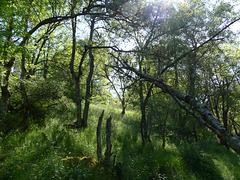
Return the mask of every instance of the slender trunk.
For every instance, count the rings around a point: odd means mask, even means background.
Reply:
[[[150,137],[150,133],[147,120],[146,115],[146,109],[148,101],[148,100],[151,96],[151,92],[153,87],[153,83],[149,88],[147,94],[144,100],[143,97],[143,92],[142,87],[143,85],[141,83],[143,82],[140,82],[140,101],[141,104],[140,105],[142,118],[141,116],[141,133],[143,145],[147,144],[146,143],[146,140],[148,140],[148,142],[151,142]]]
[[[162,140],[163,138],[162,146],[163,150],[165,148],[166,140],[166,120],[164,120],[162,130]]]
[[[76,124],[78,129],[79,128],[83,127],[83,124],[81,116],[82,116],[81,111],[82,107],[81,106],[81,97],[80,80],[80,76],[75,74],[74,66],[76,51],[76,33],[77,17],[73,18],[72,18],[71,22],[72,26],[72,51],[70,64],[70,68],[71,74],[75,84],[75,92],[77,115],[77,119]],[[72,1],[71,15],[75,14],[74,13],[74,10],[76,6],[76,2],[77,1],[73,0]],[[79,71],[81,70],[80,68]]]
[[[193,52],[194,54],[190,57],[191,59],[189,65],[189,89],[188,93],[190,96],[194,96],[195,94],[195,90],[196,74],[197,65],[196,58],[196,54],[197,53]]]
[[[146,124],[146,115],[144,103],[143,96],[143,84],[141,80],[139,83],[139,92],[140,102],[141,118],[141,135],[143,146],[145,145],[146,135],[146,128],[145,130]]]
[[[147,135],[147,134],[146,130],[147,132],[146,125],[147,127],[146,116],[145,106],[141,103],[140,107],[141,105],[141,132],[142,142],[144,146],[146,142],[145,142]]]
[[[25,47],[23,46],[24,47],[24,51],[22,52],[21,67],[21,79],[20,84],[21,94],[23,101],[23,118],[22,125],[23,131],[24,131],[28,130],[29,126],[29,103],[28,99],[27,90],[25,85],[25,81],[27,78],[27,73],[28,73],[26,69],[26,57],[25,53],[27,53],[27,51],[25,51]],[[30,7],[27,11],[27,14],[25,18],[25,28],[24,30],[26,34],[28,30],[28,24],[30,11]],[[30,0],[30,6],[32,3],[32,1]],[[28,41],[26,41],[26,44],[28,44]]]
[[[152,122],[152,116],[151,111],[149,114],[148,112],[147,123],[147,138],[148,142],[152,143],[151,142],[151,139],[150,134],[151,136]]]
[[[104,114],[104,110],[103,110],[101,115],[100,115],[97,128],[97,133],[96,131],[97,135],[97,154],[98,160],[100,163],[103,159],[102,154],[102,143],[101,138],[102,140],[101,134],[102,122]]]
[[[70,64],[70,71],[75,84],[75,94],[77,110],[77,121],[76,123],[78,128],[84,127],[84,124],[82,116],[82,102],[81,93],[80,82],[82,74],[82,65],[84,61],[88,50],[86,46],[85,45],[84,50],[79,66],[78,65],[78,70],[79,71],[75,72],[74,67],[75,58],[76,48],[76,18],[73,18],[72,21],[72,54]],[[74,3],[72,8],[74,8],[76,4],[75,3],[77,2],[73,1],[73,3]],[[72,12],[73,14],[73,9]]]
[[[140,122],[141,134],[142,142],[143,146],[145,146],[146,134],[146,113],[144,103],[143,88],[143,82],[141,81],[139,81],[139,94],[140,102],[141,118],[141,124]],[[140,56],[139,69],[140,73],[142,73],[142,58],[144,58]]]
[[[111,151],[112,147],[111,140],[111,122],[112,118],[111,115],[109,119],[107,119],[106,128],[106,144],[105,159],[106,165],[108,168],[111,167],[111,158],[112,154]]]
[[[79,128],[83,127],[83,120],[81,114],[82,116],[82,104],[81,93],[80,84],[80,80],[81,79],[77,78],[75,80],[75,90],[76,98],[76,102],[77,108],[76,106],[77,112],[77,120],[76,125],[77,123],[77,128]]]
[[[122,110],[121,114],[124,115],[125,113],[126,107],[125,102],[125,98],[123,97],[121,102],[122,106]]]
[[[219,95],[217,95],[216,99],[214,96],[215,101],[214,99],[214,107],[215,113],[217,117],[217,119],[221,120],[220,119],[219,108]]]
[[[32,59],[32,65],[33,63],[36,67],[37,65],[39,61],[39,60],[42,50],[44,47],[47,41],[47,38],[45,38],[42,43],[37,55],[35,59],[35,55]],[[42,76],[46,77],[46,68],[45,64],[47,63],[48,53],[49,52],[45,53],[44,54],[46,60],[44,62],[43,73],[45,74]],[[30,75],[34,75],[36,72],[37,68],[35,67],[31,69],[30,68],[29,73]],[[45,77],[44,79],[46,79]]]
[[[228,117],[227,116],[228,112],[228,108],[224,106],[226,105],[225,99],[225,95],[223,93],[222,98],[222,116],[223,124],[224,128],[228,129]]]
[[[49,56],[48,52],[49,46],[47,48],[47,52],[45,52],[45,59],[44,63],[43,76],[44,79],[47,79],[48,67],[48,54]]]
[[[94,58],[92,50],[92,48],[89,49],[90,66],[89,73],[86,82],[86,88],[85,103],[83,115],[83,127],[86,128],[87,126],[88,115],[90,103],[91,93],[91,85],[94,69]],[[93,36],[94,30],[95,18],[93,18],[91,22],[90,31],[90,33],[89,44],[92,45]]]
[[[223,86],[221,92],[222,96],[221,94],[222,98],[222,116],[223,124],[224,128],[225,128],[230,131],[232,131],[228,128],[231,127],[228,123],[228,118],[229,108],[228,93],[229,88],[229,84],[227,80],[228,79],[224,79],[223,82]]]
[[[82,114],[81,94],[80,83],[80,77],[76,75],[74,70],[74,66],[76,51],[76,18],[73,18],[72,21],[72,53],[70,67],[72,76],[75,82],[75,90],[77,114],[77,118],[76,125],[77,123],[77,128],[79,128],[83,127]]]
[[[175,87],[177,90],[178,86],[178,73],[177,64],[174,65],[175,75]]]
[[[21,94],[23,101],[23,115],[22,113],[23,117],[22,125],[23,131],[24,131],[28,130],[29,126],[29,106],[27,92],[24,81],[25,81],[27,73],[25,66],[26,60],[25,56],[26,55],[22,54],[21,67],[22,72],[21,76],[21,80],[20,84]]]

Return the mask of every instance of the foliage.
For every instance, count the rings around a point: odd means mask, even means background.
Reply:
[[[51,80],[47,81],[43,79],[39,79],[35,78],[30,81],[25,81],[25,86],[27,90],[28,104],[28,114],[31,122],[40,126],[44,125],[44,120],[47,115],[51,115],[53,111],[57,110],[58,107],[62,105],[63,101],[70,101],[63,97],[62,90],[62,84],[60,84],[55,81]],[[20,85],[15,85],[17,86],[12,87],[12,97],[15,98],[10,98],[9,105],[9,113],[8,113],[5,121],[1,122],[1,131],[5,134],[11,131],[22,127],[24,120],[22,116],[23,110],[23,99],[21,95],[21,90]]]
[[[239,166],[239,155],[217,143],[223,132],[236,140],[240,137],[240,131],[239,40],[236,33],[229,27],[239,20],[239,15],[234,6],[234,2],[210,2],[202,0],[171,1],[119,0],[96,1],[84,0],[61,0],[57,1],[41,0],[1,0],[0,6],[0,179],[201,179],[240,179]],[[106,148],[106,135],[105,120],[112,116],[112,167],[110,168],[97,161],[96,148],[96,132],[97,122],[102,110],[106,111],[103,119],[102,138],[103,152]],[[209,110],[205,117],[187,98],[197,100],[201,110]],[[199,120],[209,118],[214,116],[219,128],[215,130],[211,123]],[[114,98],[113,91],[117,94],[118,99]],[[184,95],[182,99],[174,94]]]
[[[60,121],[59,117],[48,120],[46,127],[40,128],[36,126],[32,127],[32,131],[24,134],[16,132],[1,142],[1,173],[0,178],[3,179],[47,179],[51,178],[76,179],[109,179],[107,178],[117,179],[116,173],[110,173],[102,166],[100,166],[96,160],[96,142],[95,131],[97,124],[97,119],[101,112],[101,108],[106,110],[105,118],[106,120],[110,113],[113,117],[113,133],[112,137],[113,153],[116,157],[116,162],[121,162],[122,174],[123,179],[215,179],[233,179],[239,177],[239,157],[234,153],[221,146],[217,146],[215,141],[211,141],[202,140],[196,143],[189,144],[185,141],[182,145],[176,146],[170,143],[163,150],[158,138],[154,139],[151,145],[143,148],[141,143],[139,131],[139,118],[136,118],[136,112],[127,111],[124,117],[119,117],[120,111],[114,111],[108,107],[101,106],[92,106],[90,126],[85,130],[78,132],[73,129],[66,129],[65,125],[72,121],[71,112],[69,112],[69,119],[65,121]]]

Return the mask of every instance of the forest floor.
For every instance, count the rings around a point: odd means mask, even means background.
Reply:
[[[29,131],[24,133],[16,131],[8,135],[5,139],[1,139],[0,146],[0,179],[26,180],[35,179],[130,179],[128,180],[136,179],[179,179],[192,180],[197,179],[208,180],[226,180],[240,179],[240,157],[235,153],[222,146],[219,146],[216,139],[202,139],[198,141],[188,142],[182,141],[174,142],[168,139],[165,148],[162,148],[162,142],[160,133],[152,133],[152,143],[143,147],[140,134],[140,113],[133,111],[127,111],[124,116],[120,115],[122,110],[101,105],[92,105],[90,111],[88,128],[79,131],[75,129],[70,129],[65,126],[74,122],[76,115],[74,111],[67,113],[59,114],[47,118],[45,125],[41,127],[36,125],[32,125]],[[98,163],[96,150],[97,146],[96,135],[97,123],[102,110],[105,110],[103,122],[102,139],[103,155],[106,148],[105,129],[106,119],[112,116],[112,134],[111,138],[112,144],[112,156],[113,162],[112,166],[107,168],[103,165]]]

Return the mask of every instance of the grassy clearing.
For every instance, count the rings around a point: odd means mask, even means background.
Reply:
[[[223,179],[234,180],[240,179],[240,160],[238,155],[222,146],[217,146],[216,142],[212,140],[203,140],[198,142],[190,143],[184,142],[179,145],[168,143],[165,149],[162,149],[161,139],[153,137],[152,144],[143,148],[141,143],[140,132],[140,117],[139,113],[132,111],[127,111],[125,116],[120,115],[121,110],[108,107],[101,105],[92,105],[91,108],[88,128],[79,132],[72,129],[67,129],[64,125],[74,121],[74,111],[67,114],[57,116],[48,120],[45,126],[40,128],[32,126],[30,132],[24,134],[16,132],[0,143],[0,179],[17,179],[21,180],[36,179],[143,179],[204,179],[214,179],[219,180]],[[113,147],[112,152],[120,166],[122,174],[119,176],[111,170],[107,170],[98,164],[96,154],[96,128],[98,119],[103,109],[105,110],[102,134],[103,146],[103,153],[105,150],[105,126],[106,120],[111,114],[112,118],[112,143]]]

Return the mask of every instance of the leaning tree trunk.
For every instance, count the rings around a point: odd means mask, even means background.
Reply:
[[[223,145],[227,145],[226,146],[231,148],[239,154],[240,154],[240,139],[232,134],[225,128],[221,125],[220,121],[215,118],[212,114],[211,111],[206,108],[203,104],[198,101],[193,97],[180,92],[167,85],[162,81],[155,82],[156,86],[161,88],[164,91],[172,96],[177,102],[181,107],[193,115],[199,122],[207,127],[213,131],[218,137]],[[191,106],[189,108],[181,102],[184,102]],[[193,108],[196,112],[192,111]]]
[[[124,64],[124,68],[133,72],[134,72],[140,77],[148,81],[153,83],[157,87],[162,88],[163,92],[167,93],[173,97],[174,99],[180,106],[182,108],[193,115],[199,122],[200,123],[212,130],[218,137],[220,139],[221,143],[232,149],[239,154],[240,154],[240,139],[232,134],[225,128],[221,125],[220,121],[215,118],[212,114],[211,111],[206,108],[203,104],[198,101],[193,97],[180,92],[169,86],[165,84],[163,80],[139,72],[134,68],[125,63]],[[187,104],[188,104],[188,106],[184,104],[183,103],[183,102]]]

